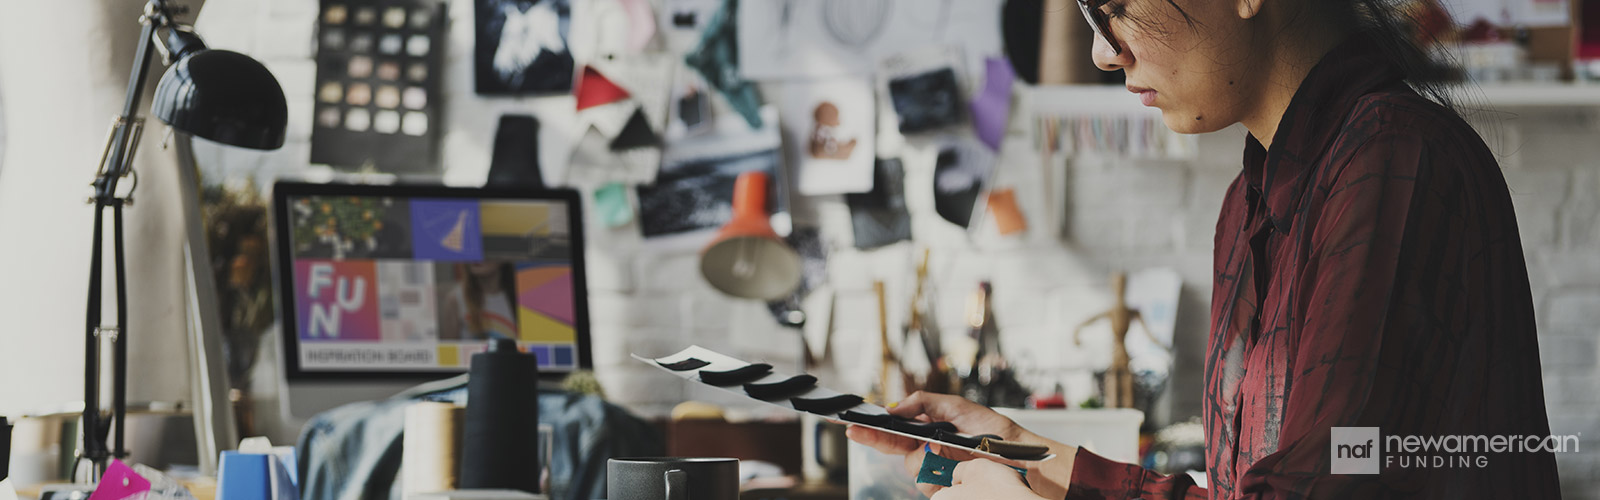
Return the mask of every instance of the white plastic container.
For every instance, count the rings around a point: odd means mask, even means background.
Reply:
[[[1010,418],[1023,427],[1046,438],[1067,444],[1082,447],[1105,458],[1128,463],[1138,463],[1139,428],[1145,415],[1137,409],[1065,409],[1033,410],[997,408],[996,411]]]

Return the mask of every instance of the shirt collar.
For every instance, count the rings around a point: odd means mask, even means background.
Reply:
[[[1333,49],[1309,72],[1297,90],[1278,126],[1270,149],[1264,148],[1254,136],[1247,134],[1244,158],[1244,175],[1248,184],[1265,202],[1266,213],[1276,230],[1287,233],[1311,167],[1332,144],[1358,98],[1380,87],[1400,81],[1403,76],[1368,38],[1358,33]]]

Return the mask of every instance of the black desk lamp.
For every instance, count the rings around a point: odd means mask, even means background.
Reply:
[[[288,111],[281,86],[264,66],[250,57],[235,52],[208,49],[189,26],[177,24],[175,16],[187,10],[162,0],[149,0],[140,21],[143,25],[122,111],[114,119],[94,185],[95,224],[86,320],[85,401],[82,426],[82,446],[78,460],[89,460],[94,466],[90,473],[97,481],[112,458],[125,458],[124,439],[126,405],[127,301],[123,247],[123,206],[132,204],[132,191],[138,184],[131,164],[143,129],[143,118],[137,115],[153,47],[165,54],[164,63],[172,65],[158,83],[151,112],[179,131],[221,143],[253,149],[276,149],[283,145]],[[113,210],[113,255],[115,279],[116,319],[111,325],[101,325],[103,214],[107,206]],[[103,416],[99,407],[100,334],[112,337],[112,414]],[[117,194],[118,181],[133,173],[133,183],[123,194]],[[106,442],[114,427],[116,436],[113,448]]]

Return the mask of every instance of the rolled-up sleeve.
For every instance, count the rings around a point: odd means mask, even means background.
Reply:
[[[1203,500],[1207,498],[1207,490],[1197,487],[1188,474],[1164,475],[1136,465],[1113,461],[1097,455],[1083,448],[1079,448],[1074,459],[1071,481],[1066,500],[1139,499]]]

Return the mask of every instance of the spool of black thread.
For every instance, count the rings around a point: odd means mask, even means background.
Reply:
[[[462,489],[512,489],[539,494],[540,473],[538,450],[538,404],[537,397],[538,369],[536,356],[518,351],[515,341],[503,337],[491,341],[488,351],[473,355],[471,360],[463,448],[458,487]]]

